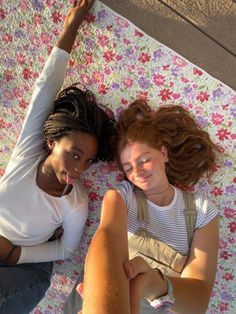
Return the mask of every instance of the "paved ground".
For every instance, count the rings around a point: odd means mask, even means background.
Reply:
[[[162,43],[166,45],[182,55],[195,64],[199,66],[215,77],[236,90],[236,0],[121,0],[101,0],[107,5],[131,21],[147,33]]]

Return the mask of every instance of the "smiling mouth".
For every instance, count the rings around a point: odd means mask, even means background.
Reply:
[[[151,176],[151,174],[149,175],[148,176],[137,179],[135,179],[135,182],[138,183],[146,183]]]

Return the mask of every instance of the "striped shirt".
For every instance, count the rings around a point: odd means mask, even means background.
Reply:
[[[189,251],[187,232],[184,213],[185,206],[181,190],[175,187],[174,187],[174,196],[172,202],[167,206],[159,206],[148,200],[148,222],[146,223],[138,221],[138,213],[136,199],[134,192],[134,185],[127,181],[123,181],[114,187],[121,195],[125,203],[128,210],[128,235],[133,234],[141,227],[154,235],[158,239],[164,242],[183,255],[187,255]],[[197,213],[197,219],[195,229],[200,228],[206,225],[219,214],[215,206],[207,199],[202,195],[195,193],[194,196],[194,201],[196,205]]]

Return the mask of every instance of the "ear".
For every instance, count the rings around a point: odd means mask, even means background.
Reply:
[[[48,140],[47,143],[47,145],[50,151],[51,150],[52,151],[54,149],[55,145],[55,141],[53,140]]]
[[[163,158],[165,163],[168,162],[169,158],[168,157],[168,151],[166,147],[167,146],[162,146],[160,151],[163,156]]]

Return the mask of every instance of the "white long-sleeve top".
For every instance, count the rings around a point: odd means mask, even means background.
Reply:
[[[63,83],[67,66],[69,59],[69,54],[60,48],[54,47],[47,61],[41,74],[37,80],[21,133],[12,154],[5,173],[0,182],[0,235],[8,239],[15,245],[21,246],[21,254],[18,263],[41,262],[65,259],[75,252],[78,246],[88,214],[88,200],[87,195],[81,183],[77,181],[68,195],[57,197],[48,194],[39,188],[36,182],[37,170],[40,161],[46,157],[46,153],[44,149],[43,125],[52,109],[54,100]],[[55,230],[59,226],[63,226],[64,232],[60,240],[48,242],[48,240],[53,234]]]

